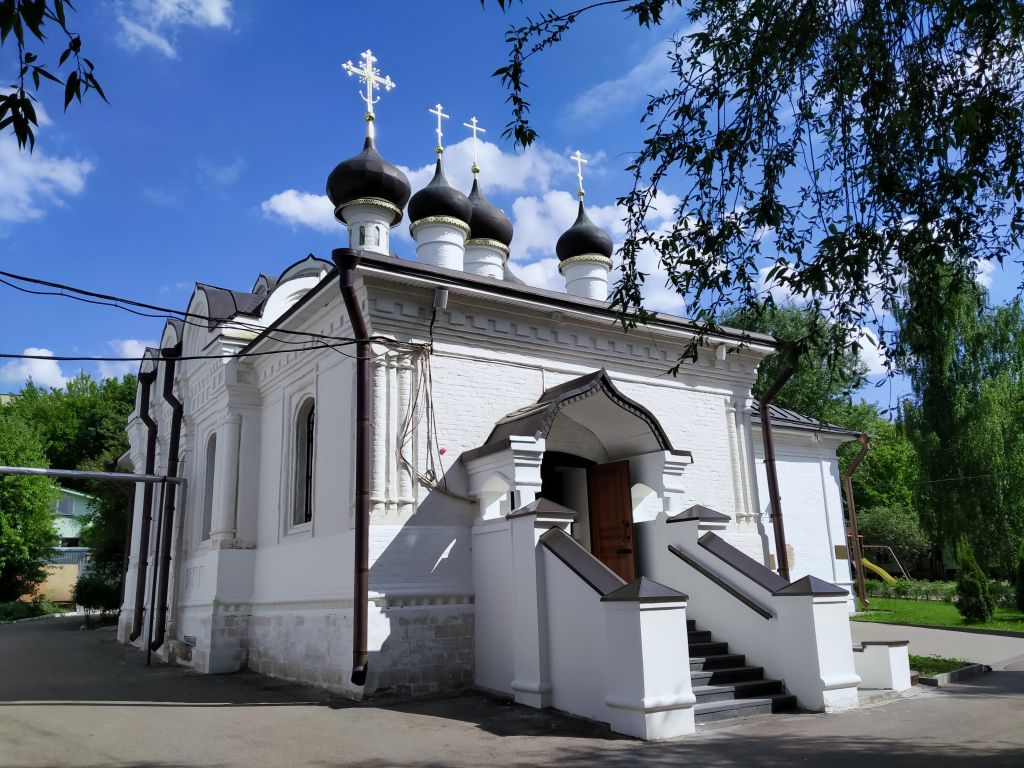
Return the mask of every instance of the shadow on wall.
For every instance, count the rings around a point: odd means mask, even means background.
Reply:
[[[472,687],[474,675],[474,614],[470,530],[478,509],[477,504],[433,489],[405,522],[371,521],[371,552],[380,551],[370,568],[369,587],[372,598],[369,613],[369,667],[366,694],[391,692],[399,696],[420,696]],[[445,475],[446,486],[459,496],[465,493],[465,472],[457,462]]]

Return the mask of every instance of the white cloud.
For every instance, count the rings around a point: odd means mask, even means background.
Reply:
[[[566,106],[566,118],[574,122],[599,123],[605,118],[645,102],[649,96],[667,88],[678,78],[673,74],[670,56],[677,49],[671,40],[666,40],[647,51],[641,60],[622,76],[600,82],[586,90]],[[684,40],[683,44],[688,45],[684,38],[697,30],[696,26],[690,26],[678,32],[677,37]]]
[[[147,341],[135,339],[108,340],[107,345],[115,352],[113,356],[124,357],[142,357],[147,347],[156,347],[159,343],[152,341]],[[98,371],[100,378],[115,378],[119,379],[128,374],[134,373],[139,369],[140,363],[136,361],[115,362],[111,361],[103,362],[101,361],[98,366]]]
[[[992,261],[980,260],[976,264],[975,280],[981,286],[987,289],[991,288],[993,281],[993,276],[996,272],[1001,270],[1001,267]]]
[[[37,147],[33,153],[20,149],[13,135],[5,131],[0,137],[0,221],[19,222],[38,219],[44,216],[44,205],[63,206],[63,197],[79,195],[84,189],[87,175],[94,169],[93,162],[47,155]],[[50,119],[38,104],[37,115],[40,127],[50,124]]]
[[[481,169],[481,183],[487,194],[505,192],[520,192],[526,190],[544,192],[550,189],[554,179],[575,176],[575,166],[568,158],[540,144],[534,144],[519,153],[505,153],[495,144],[485,141],[478,141],[478,165]],[[452,185],[468,193],[472,184],[471,170],[473,159],[471,137],[445,148],[444,163],[446,177]],[[412,189],[416,191],[424,187],[434,175],[435,161],[414,169],[399,165],[409,178]],[[603,158],[603,154],[595,154],[591,159],[591,164],[596,166]]]
[[[136,52],[144,48],[150,47],[167,57],[172,59],[177,58],[177,52],[167,37],[124,16],[118,15],[118,21],[122,29],[117,41],[130,52]]]
[[[598,83],[587,90],[567,106],[567,119],[576,122],[599,122],[607,116],[620,112],[645,100],[647,96],[668,86],[673,78],[668,56],[675,46],[669,42],[648,51],[644,58],[624,75]]]
[[[25,359],[21,360],[10,360],[0,368],[0,381],[10,384],[21,386],[30,379],[38,386],[61,388],[67,383],[68,378],[63,375],[58,361],[41,359]],[[38,355],[52,357],[53,351],[43,348],[29,347],[24,349],[23,354],[28,355]]]
[[[218,164],[208,161],[200,161],[199,165],[199,169],[203,177],[221,186],[229,186],[235,183],[238,179],[245,166],[245,161],[241,158],[237,158],[233,161],[226,164]]]
[[[578,211],[578,199],[568,191],[549,191],[541,197],[532,196],[517,198],[513,204],[514,239],[512,245],[513,270],[526,282],[535,286],[560,291],[564,291],[564,280],[558,271],[558,262],[554,255],[556,240],[575,222]],[[680,315],[685,314],[685,304],[674,288],[667,284],[667,273],[660,264],[657,251],[648,247],[638,254],[638,269],[647,274],[643,289],[644,304],[648,309]],[[587,214],[594,223],[609,233],[617,251],[625,237],[624,210],[616,205],[587,205]],[[667,194],[659,197],[649,214],[647,223],[653,230],[664,230],[672,219],[678,198]],[[614,270],[609,276],[612,283],[618,277]]]
[[[850,332],[848,337],[851,344],[854,340],[860,345],[859,356],[861,361],[868,369],[867,375],[871,376],[888,372],[884,364],[883,354],[879,346],[877,335],[867,327],[862,327]]]
[[[325,195],[317,195],[290,189],[272,196],[261,204],[261,208],[267,218],[275,219],[288,224],[305,226],[324,232],[338,232],[341,225],[334,219],[334,207]]]
[[[168,58],[177,58],[177,53],[174,43],[174,36],[179,28],[187,26],[201,28],[229,28],[231,24],[231,0],[130,0],[119,6],[117,18],[121,28],[118,41],[125,49],[134,52],[147,48],[152,48]]]

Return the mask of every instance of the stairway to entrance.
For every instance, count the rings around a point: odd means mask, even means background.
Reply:
[[[796,696],[785,693],[782,681],[765,679],[763,668],[745,665],[745,655],[729,653],[728,643],[713,641],[711,631],[697,629],[695,621],[687,620],[692,690],[696,697],[694,714],[697,724],[727,719],[792,710],[796,708]]]

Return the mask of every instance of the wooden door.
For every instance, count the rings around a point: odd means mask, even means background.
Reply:
[[[590,467],[587,472],[591,550],[594,555],[628,583],[636,579],[636,560],[633,530],[628,461],[621,461]]]

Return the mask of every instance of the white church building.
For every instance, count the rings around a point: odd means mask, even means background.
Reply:
[[[858,674],[847,617],[853,606],[836,448],[856,435],[774,408],[772,424],[790,578],[775,572],[779,554],[766,480],[761,419],[751,392],[760,361],[775,349],[772,338],[722,328],[676,376],[666,375],[697,330],[688,319],[661,315],[638,330],[624,332],[606,301],[613,242],[587,218],[581,188],[579,214],[555,245],[565,293],[525,286],[507,268],[513,225],[483,194],[477,166],[469,195],[445,181],[440,143],[435,178],[414,195],[403,172],[379,155],[373,136],[373,90],[385,85],[368,53],[354,70],[367,86],[367,137],[362,152],[336,165],[326,189],[350,243],[326,260],[309,255],[274,277],[259,274],[248,291],[197,284],[183,321],[170,321],[140,369],[138,402],[128,425],[133,471],[183,477],[186,483],[138,492],[119,638],[207,674],[248,669],[361,697],[387,693],[412,696],[472,687],[605,722],[615,731],[653,739],[693,732],[695,721],[790,708],[831,711],[857,706]],[[389,233],[407,219],[415,244],[415,260],[391,253]]]

